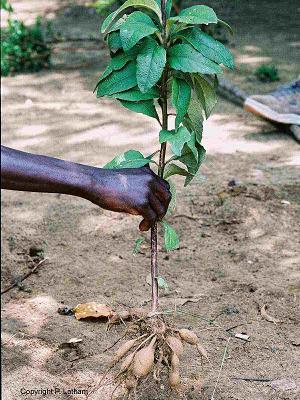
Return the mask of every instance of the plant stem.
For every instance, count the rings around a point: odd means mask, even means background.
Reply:
[[[151,229],[151,271],[152,293],[152,305],[151,312],[157,312],[159,294],[158,293],[158,274],[157,251],[157,222]],[[166,66],[163,73],[162,78],[160,99],[161,103],[162,113],[162,129],[167,130],[168,128],[167,94],[168,65]],[[165,0],[161,0],[162,20],[162,36],[163,44],[166,48],[167,43],[166,32],[166,4]],[[162,143],[161,145],[159,157],[158,175],[163,178],[163,174],[165,165],[166,143]]]

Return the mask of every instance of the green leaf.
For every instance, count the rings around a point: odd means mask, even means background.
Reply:
[[[212,23],[216,24],[218,21],[218,19],[213,9],[207,6],[203,5],[196,5],[183,10],[176,16],[169,19],[189,24],[204,24],[208,25],[208,24]]]
[[[101,28],[101,33],[104,33],[109,29],[113,22],[117,17],[121,13],[125,10],[130,7],[143,8],[145,8],[154,12],[158,17],[161,22],[161,12],[160,8],[155,0],[127,0],[121,7],[114,12],[109,15],[104,21]]]
[[[195,27],[186,31],[182,31],[178,36],[186,40],[198,51],[205,57],[219,64],[222,64],[227,67],[232,69],[235,67],[233,55],[231,53],[222,43],[216,40],[211,36],[203,32],[199,28]]]
[[[180,126],[177,131],[173,130],[161,130],[159,134],[159,142],[161,143],[165,142],[169,142],[171,146],[172,151],[175,155],[179,156],[182,154],[182,150],[185,144],[186,143],[190,140],[191,136],[190,132],[184,126]]]
[[[212,61],[208,59],[201,54],[190,45],[186,44],[177,44],[170,48],[168,52],[168,61],[170,65],[173,69],[182,71],[183,72],[196,72],[204,74],[221,74],[222,70],[220,66]]]
[[[171,9],[173,5],[173,0],[166,0],[166,12],[167,18],[169,18],[171,13]],[[161,9],[161,0],[156,0],[157,3],[160,9]]]
[[[227,28],[227,29],[231,34],[232,36],[234,33],[234,32],[232,28],[229,24],[224,21],[220,19],[218,19],[218,23],[220,23],[222,25]]]
[[[190,133],[190,140],[186,143],[189,148],[192,152],[196,160],[198,160],[198,152],[196,146],[196,141],[195,132],[191,132],[193,133]]]
[[[166,0],[166,12],[167,18],[170,18],[172,6],[173,6],[173,0]],[[162,2],[160,0],[158,1]]]
[[[184,185],[184,187],[188,186],[195,177],[195,174],[188,174],[188,175],[185,180]]]
[[[3,9],[9,12],[9,13],[13,12],[13,8],[12,7],[8,2],[7,0],[1,0],[1,9]]]
[[[116,31],[120,31],[119,30],[121,26],[126,20],[128,17],[127,13],[126,15],[125,13],[120,19],[113,23],[107,31],[106,34]]]
[[[143,38],[152,34],[157,31],[158,31],[158,27],[154,23],[150,17],[142,12],[136,11],[129,15],[125,22],[121,25],[120,30],[120,36],[122,44],[124,51],[128,51],[137,43]]]
[[[174,229],[166,222],[165,221],[161,221],[162,224],[164,228],[164,239],[165,247],[167,251],[171,251],[179,248],[179,239],[178,235]]]
[[[161,76],[165,66],[166,62],[166,50],[162,47],[153,39],[147,38],[141,52],[137,57],[137,82],[139,87],[142,92],[146,92],[157,83]]]
[[[198,155],[196,159],[194,154],[188,146],[186,145],[184,149],[184,154],[180,157],[178,157],[178,161],[182,162],[185,166],[186,164],[189,173],[186,177],[185,183],[184,186],[187,186],[191,181],[198,171],[200,166],[202,163],[205,157],[205,152],[206,154],[204,147],[201,145],[197,145],[197,151]]]
[[[200,144],[202,139],[203,123],[203,110],[197,98],[195,93],[193,92],[189,106],[188,111],[189,120],[196,135],[196,141]]]
[[[172,70],[172,76],[176,78],[184,80],[187,84],[188,83],[191,88],[193,88],[193,83],[192,74],[190,73],[185,73],[181,71],[177,70]]]
[[[199,169],[199,168],[203,162],[205,158],[206,152],[203,146],[199,146],[198,150],[198,154],[197,171],[192,174],[190,174],[186,177],[184,185],[185,187],[190,183],[197,173]]]
[[[132,251],[133,254],[137,254],[140,251],[141,245],[145,240],[146,239],[142,237],[137,239],[136,239],[134,247]]]
[[[167,164],[164,171],[164,179],[166,179],[173,175],[176,175],[187,176],[189,172],[184,169],[173,163],[169,163],[171,164]],[[172,200],[173,198],[173,193],[172,195]],[[170,204],[169,207],[170,209]]]
[[[113,50],[117,50],[122,48],[122,45],[120,37],[120,33],[116,31],[117,32],[113,32],[109,33],[107,40],[107,43],[110,49]]]
[[[153,118],[157,119],[159,118],[155,107],[154,104],[153,100],[148,100],[137,102],[122,100],[120,100],[120,103],[126,108],[137,113],[141,113]]]
[[[210,84],[206,79],[201,76],[197,75],[196,74],[194,80],[195,90],[198,98],[201,102],[205,112],[206,118],[208,118],[211,113],[217,102],[217,95],[214,86],[214,84]]]
[[[195,175],[198,170],[199,166],[200,166],[198,157],[200,157],[198,153],[199,149],[197,149],[197,155],[186,143],[185,145],[181,156],[176,159],[181,162],[185,165],[186,165],[188,170],[189,174]]]
[[[100,83],[97,90],[97,97],[101,97],[106,95],[110,95],[124,91],[128,90],[137,85],[136,74],[136,63],[131,61],[123,68],[121,70],[115,71],[103,80]]]
[[[205,148],[201,145],[198,148],[198,165],[200,166],[203,162],[205,160],[206,152]]]
[[[123,92],[114,94],[108,97],[116,98],[120,100],[132,101],[136,101],[149,100],[160,97],[159,96],[159,92],[157,88],[152,88],[149,92],[145,93],[140,92],[140,91],[137,86],[133,88]]]
[[[149,163],[153,161],[148,158],[145,158],[141,152],[134,150],[130,150],[118,156],[117,156],[103,167],[103,168],[108,169],[112,169],[133,168],[137,168],[142,167]]]
[[[183,125],[184,126],[190,131],[188,132],[194,132],[194,128],[188,115],[184,118]]]
[[[172,102],[176,110],[177,116],[176,114],[175,123],[175,127],[177,130],[179,126],[182,121],[183,121],[184,117],[187,112],[191,96],[191,88],[186,81],[174,77],[173,79],[172,88]]]
[[[109,64],[101,76],[99,80],[100,83],[102,81],[114,71],[122,69],[127,63],[133,59],[133,57],[127,54],[122,53],[118,55],[117,55],[111,59],[110,63]]]
[[[170,39],[174,39],[180,31],[188,29],[190,29],[190,26],[186,25],[187,24],[177,22],[175,25],[174,21],[170,21],[170,18],[168,21],[169,29],[169,33]]]
[[[176,198],[177,196],[176,191],[176,187],[173,181],[169,179],[168,178],[168,182],[170,186],[170,191],[172,196],[168,208],[166,215],[170,215],[174,212],[176,205]]]

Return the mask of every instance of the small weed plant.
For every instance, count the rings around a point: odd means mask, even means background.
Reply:
[[[272,82],[279,81],[280,79],[278,74],[278,70],[275,65],[270,65],[262,64],[261,66],[256,69],[254,73],[257,79],[262,82]]]
[[[171,216],[175,206],[175,184],[169,179],[178,174],[185,178],[184,186],[188,186],[196,175],[205,157],[205,150],[202,144],[203,121],[208,118],[216,104],[217,75],[222,73],[222,66],[234,68],[233,56],[224,45],[205,32],[202,28],[208,25],[222,24],[230,30],[229,26],[217,17],[213,9],[204,5],[198,5],[182,10],[175,16],[171,16],[172,0],[127,0],[120,8],[109,15],[104,21],[101,29],[110,50],[111,61],[101,76],[96,87],[97,97],[106,97],[117,100],[124,107],[134,112],[144,114],[158,121],[158,148],[153,154],[145,155],[136,149],[131,149],[116,157],[104,167],[109,168],[138,168],[148,164],[157,169],[158,175],[169,181],[173,194],[173,200],[169,207],[167,217]],[[152,300],[151,311],[145,315],[139,311],[133,325],[127,332],[133,337],[121,346],[113,358],[111,369],[120,366],[115,376],[116,384],[125,387],[128,398],[135,393],[138,387],[151,375],[155,381],[159,381],[161,369],[167,371],[169,388],[180,392],[179,364],[184,342],[193,345],[204,358],[208,356],[193,331],[178,328],[170,325],[162,310],[158,310],[158,289],[167,284],[159,274],[157,242],[158,227],[157,223],[151,230],[151,268]],[[179,238],[174,228],[164,220],[159,223],[164,231],[164,242],[167,252],[179,248]],[[138,239],[136,245],[135,252],[142,240]]]
[[[115,8],[116,5],[120,6],[126,1],[122,0],[97,0],[92,3],[91,2],[91,7],[95,8],[98,14],[103,15],[107,15],[107,14],[110,10]]]
[[[6,28],[1,29],[1,75],[6,76],[21,72],[36,72],[44,68],[48,68],[50,65],[51,50],[45,41],[42,29],[41,19],[37,18],[34,25],[31,27],[26,26],[23,22],[12,18],[12,14],[13,10],[7,1],[1,1],[1,8],[9,12],[8,25]]]

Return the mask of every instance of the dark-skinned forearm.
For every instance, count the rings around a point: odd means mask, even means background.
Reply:
[[[1,188],[12,190],[68,194],[86,198],[91,183],[93,166],[91,167],[50,157],[39,155],[35,155],[1,146]]]
[[[149,167],[117,169],[104,169],[66,161],[46,156],[31,154],[1,146],[1,188],[6,189],[24,191],[67,194],[84,198],[103,208],[112,211],[144,216],[144,218],[140,224],[140,230],[148,230],[158,219],[162,219],[166,212],[171,198],[168,183],[154,174]]]

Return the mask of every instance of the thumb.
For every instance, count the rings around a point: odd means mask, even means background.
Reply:
[[[140,232],[141,231],[148,231],[150,228],[151,227],[150,222],[145,219],[143,219],[139,225]]]

